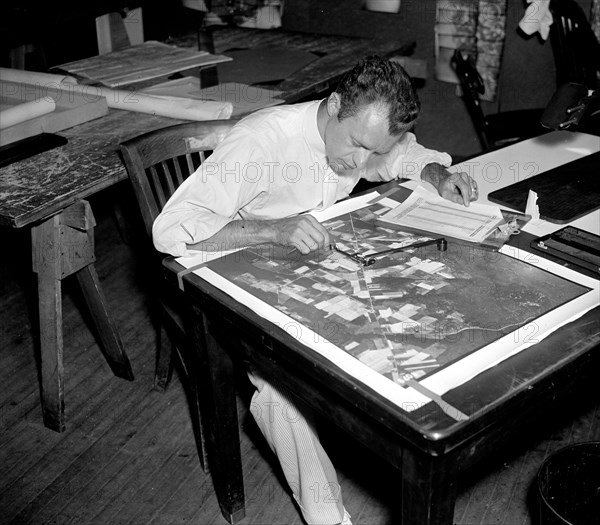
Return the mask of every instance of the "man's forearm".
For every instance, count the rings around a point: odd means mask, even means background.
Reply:
[[[273,227],[274,220],[235,220],[225,225],[222,229],[209,238],[194,244],[188,244],[189,249],[204,251],[212,251],[237,249],[248,246],[270,243],[275,242],[275,231]]]
[[[330,239],[328,230],[309,214],[302,214],[297,216],[268,220],[238,220],[228,223],[218,232],[209,238],[193,245],[188,245],[188,248],[204,251],[212,251],[236,249],[256,245],[272,243],[287,246],[292,246],[298,249],[301,253],[305,254],[318,249],[329,247]]]

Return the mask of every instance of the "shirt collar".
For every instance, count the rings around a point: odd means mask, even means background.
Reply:
[[[325,157],[325,143],[319,132],[317,119],[318,117],[318,110],[322,101],[321,99],[310,104],[307,109],[303,126],[304,134],[308,141],[310,148],[320,153]]]

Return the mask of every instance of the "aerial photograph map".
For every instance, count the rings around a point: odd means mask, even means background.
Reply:
[[[516,259],[472,244],[448,241],[447,251],[438,250],[436,244],[378,256],[372,254],[411,244],[428,241],[435,237],[401,231],[377,220],[389,208],[380,203],[325,221],[337,249],[304,257],[294,250],[265,246],[244,250],[210,262],[209,268],[313,331],[319,337],[347,352],[363,363],[396,383],[403,384],[409,379],[420,379],[512,332],[522,326],[532,339],[536,334],[535,319],[555,308],[587,292],[588,288]],[[368,258],[369,254],[376,262],[370,265],[361,264],[360,257]]]

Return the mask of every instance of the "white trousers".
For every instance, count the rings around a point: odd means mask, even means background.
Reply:
[[[279,460],[286,479],[301,510],[305,520],[310,525],[330,525],[342,523],[344,512],[341,490],[334,467],[319,441],[314,425],[311,409],[288,394],[284,387],[267,382],[254,371],[249,371],[248,375],[250,380],[257,389],[252,398],[250,410],[262,433]]]

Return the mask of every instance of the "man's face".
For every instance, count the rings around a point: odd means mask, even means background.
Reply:
[[[329,119],[325,128],[324,139],[327,158],[330,168],[340,175],[364,166],[371,157],[388,153],[401,136],[393,136],[389,134],[387,108],[378,104],[371,104],[366,106],[355,115],[339,121],[337,117],[339,110],[339,98],[334,94],[328,101]]]

